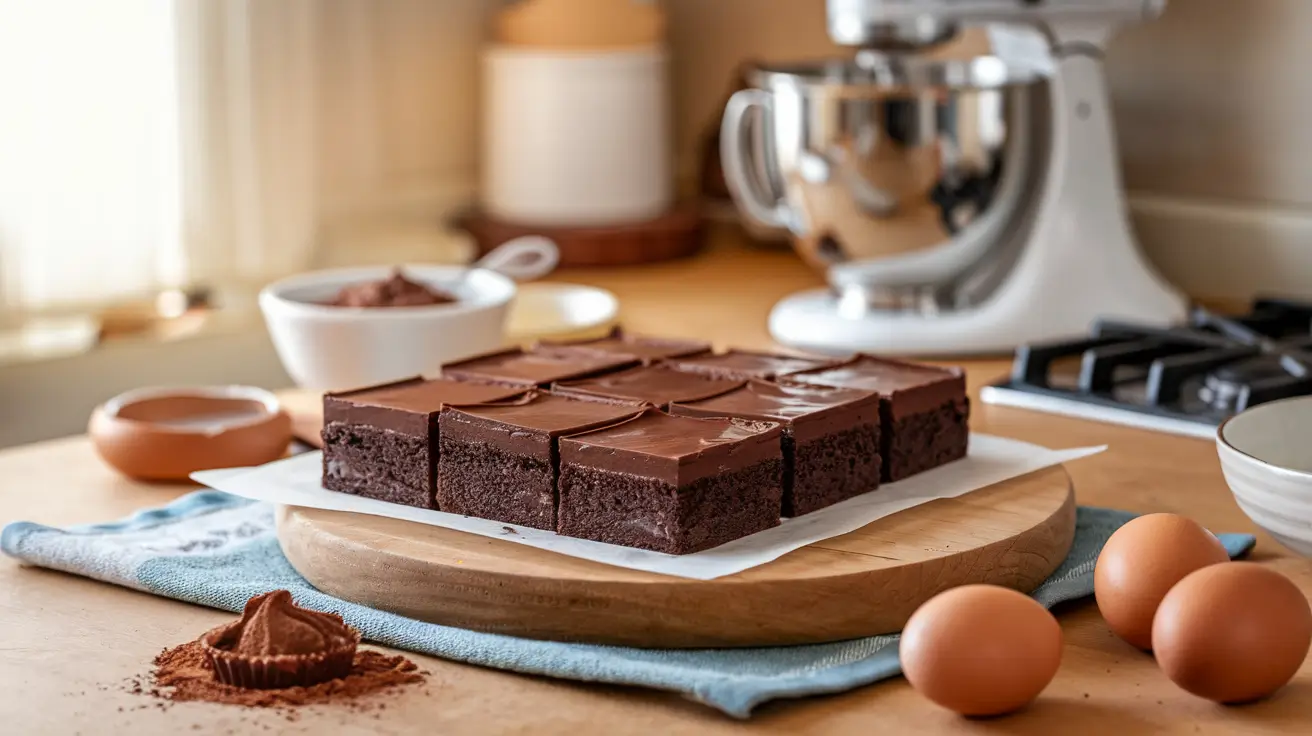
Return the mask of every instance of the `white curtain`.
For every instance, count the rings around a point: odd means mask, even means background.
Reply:
[[[319,12],[313,0],[0,0],[0,310],[42,311],[102,303],[149,292],[163,286],[232,281],[257,282],[305,267],[312,255],[316,220],[315,31]]]

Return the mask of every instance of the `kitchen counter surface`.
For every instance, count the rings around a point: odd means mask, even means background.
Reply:
[[[296,721],[274,713],[202,704],[180,704],[162,708],[124,688],[125,679],[143,674],[158,650],[190,638],[233,616],[56,572],[24,567],[5,557],[0,564],[0,717],[4,732],[20,734],[232,732],[401,733],[549,732],[592,733],[724,733],[748,730],[788,733],[956,732],[1055,733],[1305,733],[1312,718],[1312,665],[1306,664],[1292,684],[1267,702],[1236,708],[1218,707],[1175,688],[1148,657],[1111,636],[1091,601],[1061,608],[1059,615],[1066,641],[1061,671],[1036,705],[1022,713],[995,720],[965,721],[921,699],[899,678],[845,694],[767,705],[751,721],[739,722],[677,696],[629,688],[595,686],[506,673],[415,656],[432,674],[428,686],[403,692],[384,711],[361,714],[332,706],[304,709]],[[973,429],[1059,447],[1109,443],[1110,451],[1070,467],[1080,504],[1187,514],[1217,531],[1257,531],[1227,493],[1212,443],[975,403]],[[611,289],[621,297],[624,323],[636,332],[691,335],[746,347],[768,347],[765,319],[769,306],[789,292],[818,284],[820,279],[789,254],[721,248],[692,260],[633,270],[560,273],[557,280],[591,283]],[[170,501],[190,487],[141,485],[117,477],[95,457],[86,437],[75,437],[0,452],[0,524],[22,519],[60,525],[109,520]],[[1279,570],[1312,593],[1312,563],[1296,558],[1261,533],[1254,558]],[[1009,360],[966,361],[972,390],[1007,373]]]

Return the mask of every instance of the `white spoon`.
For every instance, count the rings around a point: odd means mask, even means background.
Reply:
[[[551,239],[540,236],[523,236],[506,242],[486,254],[472,265],[469,270],[482,269],[491,270],[518,282],[532,280],[543,277],[553,271],[559,263],[559,249]]]

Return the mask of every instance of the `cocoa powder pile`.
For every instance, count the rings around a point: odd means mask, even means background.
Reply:
[[[338,616],[296,607],[288,591],[276,591],[250,599],[240,620],[207,633],[200,638],[162,651],[154,660],[149,686],[133,680],[132,692],[157,697],[161,706],[169,702],[208,702],[258,708],[290,709],[299,706],[345,701],[367,710],[368,706],[357,702],[361,697],[424,681],[426,675],[408,657],[355,648],[360,635]]]
[[[305,687],[294,687],[279,689],[250,689],[227,685],[216,680],[198,642],[193,641],[164,650],[154,659],[153,687],[143,691],[155,697],[175,702],[201,701],[251,707],[291,707],[352,700],[401,686],[423,682],[424,674],[415,663],[403,656],[362,649],[358,650],[349,676]]]
[[[351,285],[341,289],[334,299],[325,303],[329,306],[350,307],[385,308],[440,305],[453,303],[458,300],[452,295],[429,286],[406,278],[398,267],[388,278],[378,281]]]

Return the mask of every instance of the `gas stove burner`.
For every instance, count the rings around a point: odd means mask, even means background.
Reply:
[[[1241,411],[1251,404],[1248,396],[1251,392],[1250,386],[1260,385],[1290,377],[1290,373],[1280,362],[1278,358],[1250,360],[1222,366],[1204,376],[1202,384],[1198,391],[1199,398],[1218,412],[1225,414],[1232,414]]]
[[[1219,374],[1214,373],[1204,377],[1204,384],[1199,391],[1199,398],[1214,409],[1224,412],[1232,412],[1236,410],[1243,390],[1242,383],[1230,380]]]
[[[983,389],[982,397],[986,403],[1006,404],[1211,438],[1219,422],[1255,404],[1287,397],[1312,394],[1312,303],[1260,298],[1248,314],[1228,319],[1198,308],[1186,324],[1165,328],[1110,321],[1095,323],[1090,337],[1054,343],[1024,346],[1017,350],[1010,381]]]

